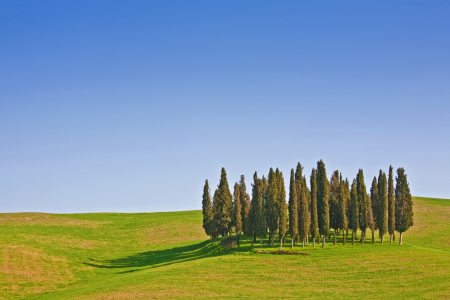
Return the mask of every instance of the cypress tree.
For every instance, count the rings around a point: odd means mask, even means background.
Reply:
[[[214,221],[216,226],[219,234],[223,236],[227,235],[230,231],[231,227],[231,216],[230,214],[232,210],[232,196],[228,185],[226,172],[224,168],[222,168],[221,177],[217,191],[217,194],[214,199],[216,211],[215,210]]]
[[[373,215],[374,225],[375,230],[378,230],[379,218],[380,210],[379,195],[379,191],[377,179],[375,175],[372,184],[371,191],[370,189],[371,195],[372,211]]]
[[[304,248],[306,238],[307,238],[309,232],[309,228],[311,220],[309,213],[308,200],[307,194],[308,192],[306,185],[306,180],[304,176],[302,179],[302,193],[303,193],[302,197],[300,197],[299,218],[299,237],[302,242],[302,248]]]
[[[302,180],[302,172],[303,168],[299,162],[297,165],[295,176],[296,189],[297,195],[297,210],[298,218],[297,216],[298,222],[298,226],[299,230],[301,225],[300,223],[302,222],[300,212],[300,208],[301,204],[300,204],[302,196],[303,198],[304,196],[302,186],[303,181]],[[300,235],[297,237],[300,238]],[[299,235],[300,233],[300,231],[299,231]]]
[[[391,165],[389,169],[388,186],[388,230],[390,237],[390,242],[392,245],[394,233],[395,227],[395,201],[394,188],[393,173],[393,169]]]
[[[298,233],[298,218],[297,199],[296,184],[295,182],[294,171],[295,170],[291,169],[291,173],[289,191],[289,232],[291,239],[291,249],[293,249],[293,244],[296,237]]]
[[[338,227],[341,231],[342,229],[343,241],[343,245],[347,244],[346,243],[345,231],[348,229],[347,213],[347,209],[346,207],[347,201],[346,184],[342,179],[342,175],[340,175],[339,184],[339,199],[338,220]]]
[[[375,229],[375,224],[373,216],[372,206],[371,199],[371,195],[369,194],[366,195],[367,213],[367,224],[372,234],[372,243],[373,245],[375,241],[375,237],[374,233]]]
[[[273,248],[274,239],[274,235],[278,228],[278,206],[277,204],[278,196],[277,175],[271,167],[268,177],[268,186],[265,199],[266,199],[266,210],[265,214],[266,220],[266,224],[269,230],[269,243]]]
[[[286,194],[284,180],[282,172],[280,172],[279,175],[279,185],[278,183],[279,191],[279,201],[278,199],[279,207],[279,233],[280,245],[280,249],[282,249],[282,247],[283,241],[286,235],[287,229],[287,216],[288,211],[286,201]]]
[[[399,244],[402,245],[402,234],[410,228],[414,224],[413,219],[413,203],[409,187],[407,180],[407,176],[403,168],[399,168],[397,171],[396,183],[395,194],[395,230],[400,233]]]
[[[304,174],[303,179],[303,185],[305,192],[307,200],[308,208],[308,217],[309,219],[307,221],[309,230],[306,239],[306,243],[309,243],[309,238],[311,223],[311,194],[309,188],[308,189],[306,178]]]
[[[333,244],[336,245],[336,236],[337,230],[339,227],[339,197],[340,193],[339,189],[340,185],[339,178],[339,172],[336,170],[332,175],[330,179],[330,202],[329,200],[330,206],[329,204],[330,208],[329,210],[330,214],[330,227],[333,228],[334,232],[334,237]]]
[[[317,208],[317,189],[316,174],[316,170],[313,168],[311,172],[311,177],[310,181],[311,187],[311,238],[313,241],[313,246],[315,249],[316,245],[316,238],[318,235],[319,225],[318,221]]]
[[[254,220],[255,236],[260,239],[260,248],[262,248],[262,240],[266,235],[265,213],[263,200],[264,188],[263,181],[257,177],[257,173],[255,171],[254,177],[254,181],[252,195],[252,201],[254,212]]]
[[[250,195],[246,195],[248,196],[247,198],[248,214],[246,222],[245,234],[247,238],[247,240],[249,236],[251,241],[251,245],[253,248],[253,243],[255,239],[256,236],[255,231],[255,205],[256,205],[254,201],[256,199],[249,199]]]
[[[380,170],[380,173],[378,181],[379,208],[379,217],[378,222],[379,234],[381,242],[382,245],[383,243],[383,239],[385,233],[386,235],[388,228],[388,200],[387,185],[387,181],[386,174]]]
[[[246,191],[245,179],[245,175],[241,175],[241,178],[239,183],[240,189],[240,198],[241,214],[242,230],[248,241],[247,229],[246,229],[248,221],[247,219],[249,213],[250,203],[246,203],[249,196]]]
[[[203,225],[204,230],[205,228],[205,233],[210,236],[211,242],[212,245],[213,243],[213,239],[212,237],[213,233],[212,218],[213,220],[212,206],[209,187],[208,180],[205,181],[203,196],[202,201]]]
[[[316,175],[316,171],[313,167],[311,174],[310,183],[311,190],[310,194],[311,198],[311,231],[311,237],[313,241],[313,247],[315,247],[315,240],[318,235],[318,223],[317,202],[317,190]]]
[[[347,178],[346,177],[344,188],[345,186],[346,212],[347,224],[346,235],[346,239],[348,239],[348,231],[351,226],[351,199],[350,188],[350,184]]]
[[[358,206],[358,197],[356,184],[356,180],[354,178],[351,188],[351,193],[350,191],[351,197],[351,227],[350,225],[352,232],[352,245],[354,245],[355,238],[356,236],[356,232],[358,228],[359,207]]]
[[[322,247],[325,247],[326,237],[329,233],[329,206],[330,188],[330,184],[327,178],[325,166],[324,162],[321,159],[317,164],[317,198],[318,218],[318,222],[319,232],[323,237]]]
[[[373,219],[371,224],[372,236],[372,242],[374,243],[375,236],[374,235],[374,230],[378,230],[379,216],[380,209],[379,204],[379,195],[378,184],[376,176],[375,176],[372,182],[372,185],[370,190],[370,194],[372,219]]]
[[[364,181],[363,171],[364,170],[360,169],[357,175],[357,188],[359,216],[359,227],[362,233],[361,236],[361,243],[364,243],[365,239],[366,227],[367,229],[368,224],[367,219],[368,213],[367,200],[367,196],[366,187]]]
[[[234,188],[234,213],[235,227],[235,231],[237,238],[237,243],[239,247],[240,245],[240,234],[242,230],[241,213],[241,207],[240,190],[240,186],[236,181]]]

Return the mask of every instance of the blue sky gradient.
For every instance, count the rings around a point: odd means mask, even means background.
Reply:
[[[360,167],[364,170],[366,185],[370,186],[373,177],[381,169],[387,172],[389,165],[405,168],[413,195],[449,198],[450,142],[450,1],[283,1],[75,1],[2,1],[0,5],[0,212],[144,212],[200,209],[204,180],[208,178],[213,189],[218,183],[221,166],[227,169],[230,186],[244,173],[250,190],[252,173],[267,174],[270,167],[279,167],[284,174],[287,187],[290,169],[300,160],[308,176],[319,159],[324,159],[329,177],[336,168],[351,181]]]

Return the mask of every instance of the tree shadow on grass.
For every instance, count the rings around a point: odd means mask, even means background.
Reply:
[[[180,247],[176,247],[168,249],[142,252],[121,258],[109,260],[96,260],[91,258],[89,262],[85,262],[82,264],[98,268],[125,270],[118,272],[119,274],[135,272],[143,269],[160,267],[178,263],[190,261],[204,258],[225,255],[231,253],[218,246],[212,246],[209,241],[205,241],[199,243]],[[237,252],[234,248],[232,252]],[[126,270],[131,268],[131,270]]]

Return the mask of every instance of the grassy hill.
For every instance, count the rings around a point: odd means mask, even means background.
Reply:
[[[117,299],[241,297],[260,298],[278,297],[335,298],[353,297],[371,299],[388,298],[405,299],[409,298],[440,299],[450,299],[450,200],[415,197],[414,201],[415,225],[404,234],[404,246],[377,243],[372,246],[369,233],[366,244],[327,245],[325,249],[308,245],[303,252],[310,252],[311,256],[287,256],[256,254],[251,247],[244,242],[239,249],[225,250],[216,245],[211,246],[202,228],[201,211],[141,214],[71,214],[59,215],[32,213],[0,214],[0,298],[59,299]],[[268,249],[266,240],[264,246]]]

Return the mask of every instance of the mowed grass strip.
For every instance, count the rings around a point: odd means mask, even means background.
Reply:
[[[338,238],[338,245],[327,244],[325,250],[318,246],[314,250],[311,243],[303,250],[296,245],[295,251],[312,253],[310,256],[293,256],[256,254],[257,245],[253,248],[241,239],[241,247],[226,251],[216,244],[212,247],[202,228],[201,211],[145,214],[104,214],[44,215],[42,222],[34,213],[31,221],[21,214],[0,214],[0,220],[5,217],[9,221],[0,221],[0,249],[2,254],[0,262],[1,298],[72,299],[120,299],[246,297],[255,298],[291,297],[314,298],[337,298],[350,297],[371,299],[383,297],[437,299],[450,299],[450,246],[448,242],[450,234],[450,200],[421,198],[414,198],[415,226],[405,233],[403,246],[384,244],[371,245],[370,234],[365,244],[341,245],[342,237]],[[269,248],[264,240],[264,250],[271,251],[279,248]],[[290,240],[286,239],[285,249],[290,249]],[[23,251],[11,251],[17,248]]]

